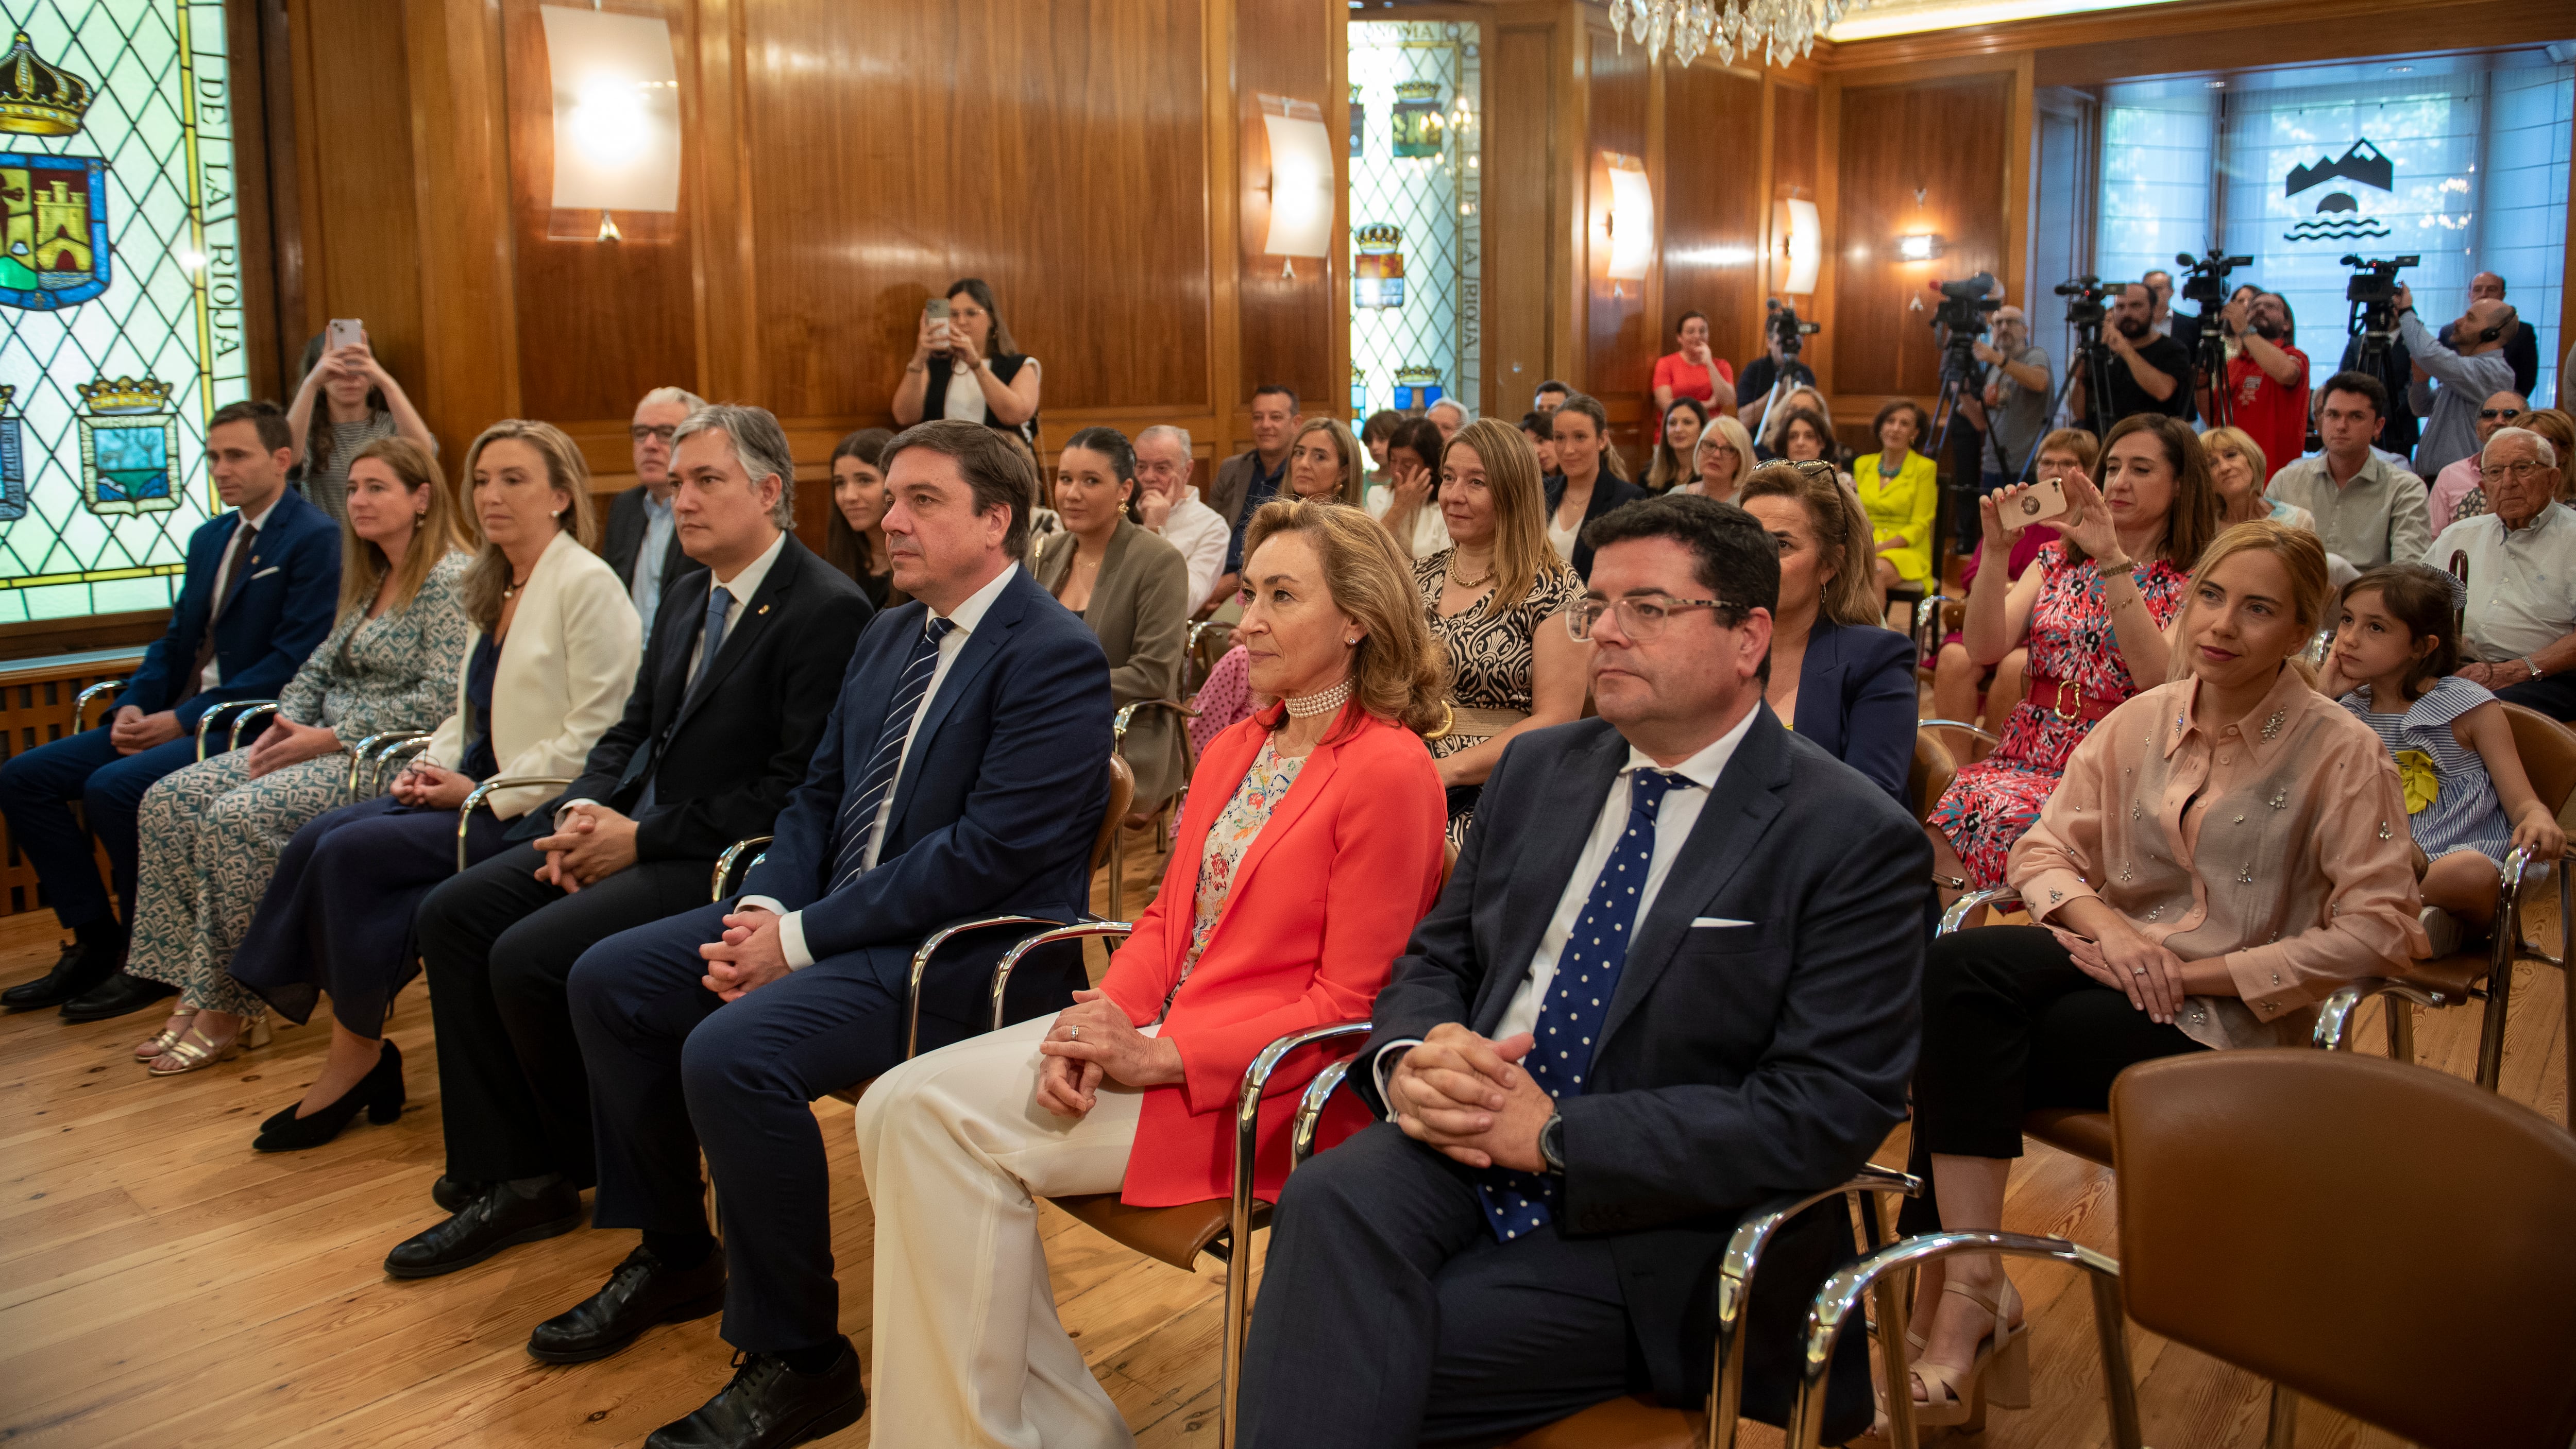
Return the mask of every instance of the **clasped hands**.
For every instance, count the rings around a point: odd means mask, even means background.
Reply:
[[[780,917],[763,906],[745,905],[721,918],[725,930],[717,941],[700,945],[699,952],[709,967],[700,984],[727,1003],[788,974],[791,968],[785,956],[780,934]]]
[[[2171,1024],[2188,994],[2184,977],[2186,963],[2175,953],[2121,922],[2103,930],[2098,941],[2055,926],[2050,928],[2079,970],[2101,983],[2122,991],[2134,1006],[2160,1024]]]
[[[281,714],[273,719],[247,752],[246,761],[249,776],[258,778],[289,766],[341,751],[344,747],[335,733],[325,726],[296,724]]]
[[[1406,1135],[1471,1168],[1503,1167],[1533,1173],[1546,1170],[1538,1145],[1539,1132],[1556,1109],[1556,1100],[1519,1065],[1534,1046],[1534,1036],[1526,1031],[1493,1043],[1456,1022],[1439,1024],[1405,1053],[1389,1076],[1385,1094],[1389,1114]]]
[[[453,810],[459,808],[476,786],[471,777],[427,761],[415,759],[392,781],[391,792],[399,804],[413,808]]]
[[[132,755],[180,738],[185,731],[173,710],[146,714],[139,706],[127,705],[117,709],[110,720],[110,742],[121,754]]]
[[[571,894],[637,862],[636,840],[637,822],[605,806],[585,801],[568,806],[558,817],[555,832],[534,842],[547,859],[533,874]]]
[[[1185,1066],[1176,1044],[1159,1036],[1147,1036],[1133,1025],[1125,1011],[1096,989],[1075,991],[1075,1005],[1059,1013],[1038,1047],[1043,1057],[1035,1094],[1038,1105],[1059,1116],[1083,1117],[1097,1104],[1097,1089],[1106,1081],[1140,1089],[1184,1080]]]

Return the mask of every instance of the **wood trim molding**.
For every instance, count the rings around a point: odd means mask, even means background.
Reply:
[[[1924,65],[1946,59],[2098,46],[2127,46],[2143,41],[2272,28],[2313,37],[2314,52],[2289,58],[2298,61],[2390,53],[2389,35],[2478,36],[2481,48],[2502,44],[2531,44],[2566,38],[2565,5],[2547,0],[2182,0],[2172,3],[1938,30],[1846,43],[1819,41],[1811,59],[1826,73]],[[2365,22],[2383,15],[2402,23],[2395,31]],[[2261,64],[2282,64],[2281,58],[2265,53]],[[2054,78],[2042,83],[2074,83]]]

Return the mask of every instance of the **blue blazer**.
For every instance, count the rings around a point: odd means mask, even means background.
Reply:
[[[193,729],[204,711],[228,700],[274,699],[331,630],[337,609],[341,559],[340,527],[328,514],[289,487],[270,514],[245,564],[249,571],[230,608],[214,623],[215,657],[223,682],[208,690],[184,695],[215,604],[215,580],[242,516],[236,510],[202,524],[189,538],[184,585],[165,634],[151,645],[117,701],[153,713],[172,709],[183,728]]]
[[[1042,589],[1023,566],[1005,586],[966,641],[921,718],[900,770],[878,866],[828,893],[842,808],[870,760],[911,648],[925,626],[929,607],[917,600],[879,614],[861,636],[808,771],[777,819],[765,858],[744,882],[743,895],[769,896],[798,913],[808,949],[816,960],[875,946],[911,947],[934,929],[965,917],[1014,913],[1070,922],[1088,910],[1091,850],[1107,803],[1113,709],[1107,661],[1090,628]]]
[[[1902,802],[1912,757],[1919,700],[1913,645],[1909,637],[1886,628],[1836,625],[1820,617],[1810,634],[1802,665],[1796,707],[1796,732],[1860,772]]]
[[[1603,1237],[1618,1269],[1630,1327],[1657,1395],[1680,1404],[1706,1394],[1714,1333],[1712,1281],[1738,1218],[1770,1197],[1834,1187],[1865,1163],[1904,1113],[1920,1036],[1919,988],[1926,945],[1920,906],[1933,852],[1918,823],[1870,782],[1783,726],[1765,703],[1758,710],[1631,940],[1583,1095],[1562,1099],[1564,1167],[1559,1221],[1568,1233]],[[1526,733],[1511,741],[1488,782],[1447,887],[1419,925],[1370,1011],[1375,1029],[1359,1060],[1451,1021],[1491,1037],[1521,985],[1631,747],[1609,722],[1595,718]],[[1783,1423],[1797,1382],[1803,1315],[1825,1275],[1854,1254],[1846,1219],[1829,1210],[1793,1220],[1771,1244],[1750,1307],[1744,1413]],[[1865,1341],[1845,1333],[1827,1406],[1826,1437],[1837,1442],[1865,1430],[1872,1416]],[[1347,1081],[1383,1116],[1374,1070],[1354,1070]]]

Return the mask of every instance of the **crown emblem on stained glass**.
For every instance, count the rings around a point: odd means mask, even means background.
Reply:
[[[148,376],[140,379],[124,377],[97,380],[79,384],[76,389],[93,414],[110,415],[155,412],[166,407],[173,391],[172,385]]]
[[[1364,252],[1385,252],[1395,249],[1402,241],[1402,230],[1394,224],[1377,221],[1355,229],[1354,235],[1360,250]]]
[[[47,136],[69,135],[77,132],[95,91],[90,82],[37,56],[25,31],[18,31],[11,50],[0,61],[0,132]]]
[[[1409,102],[1438,102],[1442,88],[1437,81],[1405,81],[1397,84],[1394,88],[1399,99]]]
[[[1440,382],[1441,374],[1437,368],[1416,365],[1399,368],[1396,373],[1396,380],[1405,386],[1418,388],[1432,386]]]

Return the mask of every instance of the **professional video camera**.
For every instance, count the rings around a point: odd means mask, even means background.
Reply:
[[[1784,357],[1796,357],[1803,348],[1803,336],[1815,334],[1822,329],[1819,323],[1800,321],[1793,307],[1786,307],[1776,299],[1766,301],[1767,313],[1766,327]]]
[[[2385,358],[2397,328],[2394,303],[2397,289],[2396,274],[2402,269],[2420,265],[2420,256],[2411,254],[2387,259],[2366,260],[2357,254],[2346,254],[2339,263],[2354,270],[2345,291],[2350,308],[2347,333],[2364,338],[2357,367],[2378,374],[2377,364]]]
[[[2000,309],[2002,301],[1991,296],[1996,281],[1989,272],[1981,272],[1969,279],[1936,284],[1943,300],[1935,310],[1929,325],[1946,333],[1953,345],[1966,346],[1987,330],[1987,316]]]
[[[2109,306],[2126,285],[2121,283],[2104,283],[2096,276],[2088,274],[2060,284],[2053,288],[2053,294],[2069,299],[2065,305],[2066,323],[2090,337],[2095,334],[2106,319]]]
[[[2228,296],[2226,278],[2233,269],[2252,266],[2251,256],[2216,253],[2196,261],[2188,252],[2176,255],[2176,264],[2186,272],[2180,290],[2182,298],[2199,303],[2206,309],[2224,307]]]

